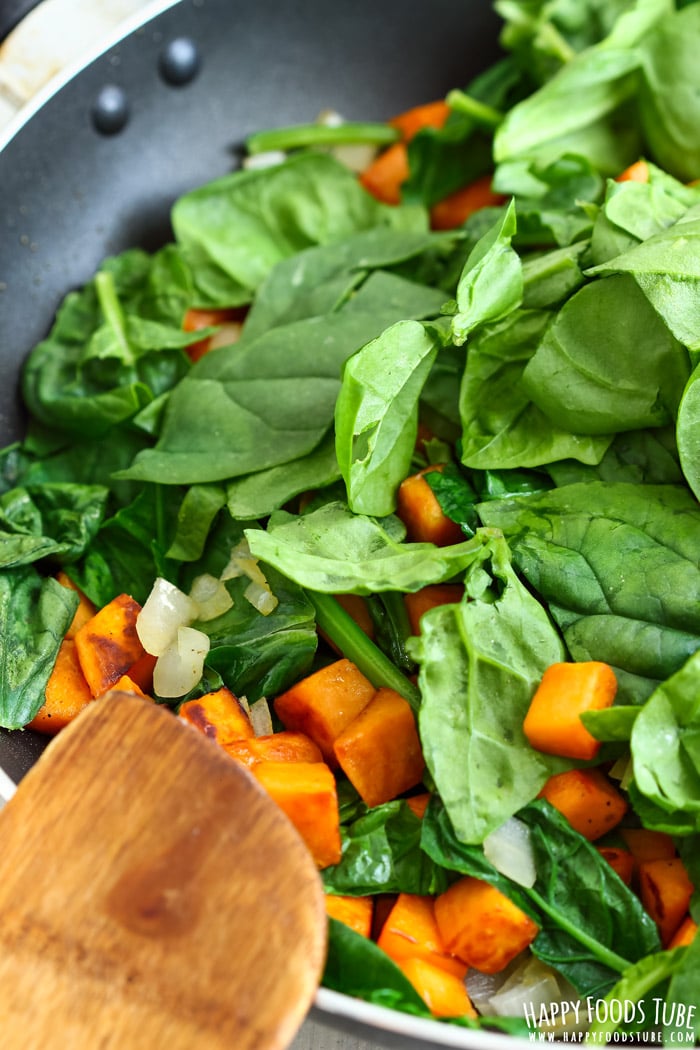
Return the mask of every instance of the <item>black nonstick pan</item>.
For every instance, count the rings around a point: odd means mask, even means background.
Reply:
[[[335,109],[349,119],[384,119],[422,101],[438,98],[492,62],[498,51],[496,17],[488,0],[385,0],[381,5],[363,0],[167,0],[144,9],[144,20],[43,95],[0,138],[0,434],[4,446],[21,435],[24,423],[18,396],[18,375],[29,350],[46,334],[62,296],[89,279],[103,258],[132,246],[154,249],[170,239],[169,210],[177,196],[238,166],[244,137],[260,128],[312,121],[323,108]],[[438,1046],[490,1048],[514,1043],[508,1038],[406,1017],[321,990],[315,1009],[321,1019],[387,1045],[411,1048]],[[17,782],[40,754],[45,739],[31,732],[0,733],[0,770]]]

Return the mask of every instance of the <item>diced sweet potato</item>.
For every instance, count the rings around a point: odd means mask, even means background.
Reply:
[[[437,1017],[465,1017],[476,1018],[477,1013],[469,997],[464,981],[423,958],[413,957],[402,960],[399,965],[404,974],[424,1001],[432,1013]]]
[[[588,839],[594,841],[617,825],[623,818],[628,808],[626,800],[600,769],[573,769],[550,777],[539,794],[562,813],[573,827]]]
[[[461,601],[464,594],[464,586],[460,584],[435,584],[426,586],[412,594],[404,594],[404,600],[412,633],[417,636],[420,632],[420,620],[424,613],[440,605],[449,604],[457,604]]]
[[[254,731],[247,711],[235,695],[226,686],[181,704],[179,711],[180,718],[225,748],[237,740],[254,738]]]
[[[640,897],[645,908],[657,924],[662,943],[666,948],[687,914],[694,887],[680,856],[669,859],[659,859],[642,861],[639,865],[639,889]]]
[[[688,946],[693,942],[698,930],[698,923],[694,921],[690,915],[687,915],[678,928],[668,943],[668,948],[672,949],[677,947]]]
[[[340,824],[336,784],[332,771],[325,763],[298,763],[269,761],[259,763],[252,768],[251,772],[285,813],[306,843],[317,865],[321,869],[340,862],[341,854]]]
[[[355,897],[339,895],[326,894],[326,909],[328,916],[342,922],[359,934],[368,938],[370,937],[373,915],[373,897]]]
[[[435,900],[435,914],[438,927],[447,948],[471,967],[490,974],[500,972],[522,951],[529,945],[538,933],[538,926],[532,919],[500,891],[485,881],[466,875],[454,883]]]
[[[275,712],[286,729],[300,731],[309,736],[319,747],[326,763],[333,768],[338,765],[334,751],[334,742],[340,734],[371,700],[376,690],[372,684],[351,661],[342,658],[307,677],[276,698],[274,705]]]
[[[608,862],[625,884],[630,886],[635,866],[635,860],[633,855],[630,851],[616,847],[606,847],[600,846],[598,849],[602,857]]]
[[[413,713],[407,701],[392,689],[380,688],[370,702],[344,730],[335,741],[335,755],[340,766],[367,805],[371,807],[391,800],[420,783],[424,769],[424,760]]]
[[[547,668],[533,696],[523,724],[524,733],[532,747],[546,753],[582,760],[594,759],[599,751],[600,743],[586,728],[580,718],[584,712],[603,709],[612,706],[617,690],[617,679],[611,666],[599,661],[558,662]]]
[[[432,206],[430,210],[430,225],[433,230],[447,230],[459,227],[475,212],[487,207],[495,207],[503,203],[506,198],[502,195],[494,192],[492,188],[492,175],[487,174],[478,178],[468,185],[454,192]]]
[[[225,745],[225,749],[230,755],[250,768],[262,761],[293,762],[323,762],[323,757],[319,748],[308,736],[299,732],[284,730],[273,734],[257,737],[235,740]]]
[[[406,527],[408,540],[414,542],[431,542],[438,546],[444,546],[460,542],[466,538],[459,525],[444,514],[434,493],[424,476],[431,471],[443,471],[444,464],[436,464],[426,468],[414,475],[408,477],[400,484],[397,496],[397,514]]]
[[[423,792],[406,799],[406,804],[419,819],[422,819],[431,797],[429,792]]]
[[[60,570],[56,576],[57,581],[63,586],[76,592],[79,597],[79,603],[70,626],[67,631],[65,637],[72,639],[80,628],[90,619],[94,616],[97,610],[94,604],[77,586],[63,570]]]
[[[152,694],[153,690],[153,673],[157,658],[148,652],[144,652],[142,656],[128,669],[128,676],[148,695]]]
[[[640,828],[621,827],[619,833],[637,862],[661,859],[670,859],[676,856],[677,851],[672,837],[667,833]]]
[[[124,675],[111,687],[111,691],[137,695],[145,699],[151,699],[129,675]]]
[[[35,717],[29,724],[29,728],[48,735],[54,735],[77,716],[84,707],[94,699],[81,668],[74,640],[66,638],[61,644],[54,667],[47,683],[44,703]]]
[[[419,957],[462,979],[466,975],[467,965],[447,949],[435,917],[433,897],[402,893],[398,897],[383,926],[377,941],[378,946],[398,964],[411,957]]]
[[[120,594],[88,620],[74,635],[80,664],[93,696],[100,696],[110,689],[121,676],[128,673],[130,669],[143,654],[144,650],[136,631],[136,621],[141,608],[138,602],[126,594]]]

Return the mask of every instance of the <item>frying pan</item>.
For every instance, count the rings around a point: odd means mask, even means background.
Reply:
[[[58,304],[68,291],[87,282],[103,258],[134,246],[153,250],[171,238],[169,211],[177,196],[238,166],[244,137],[261,128],[310,121],[324,108],[335,109],[349,119],[382,119],[462,85],[496,57],[498,24],[488,0],[333,0],[156,0],[97,56],[69,72],[31,104],[0,140],[0,436],[3,446],[21,435],[24,421],[18,397],[19,371],[29,351],[48,331]],[[442,1046],[490,1050],[514,1040],[408,1017],[321,989],[314,1010],[320,1020],[381,1043],[410,1050]],[[46,740],[33,732],[10,733],[0,730],[0,768],[16,783],[37,758]]]

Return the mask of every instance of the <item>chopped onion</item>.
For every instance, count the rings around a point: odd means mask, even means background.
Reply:
[[[190,592],[190,596],[197,606],[197,619],[201,621],[211,620],[223,614],[232,607],[233,601],[223,581],[210,574],[202,574],[194,579]]]
[[[379,152],[376,146],[363,143],[336,146],[328,150],[329,154],[354,173],[358,174],[365,170],[372,162]],[[331,127],[338,127],[345,123],[345,119],[337,112],[330,109],[322,110],[316,119],[316,123]]]
[[[245,590],[244,597],[263,615],[268,615],[274,611],[278,604],[278,599],[272,593],[266,581],[263,585],[256,581],[252,581]]]
[[[153,676],[154,691],[159,697],[168,698],[183,696],[193,688],[202,677],[204,661],[210,647],[209,637],[202,632],[190,627],[179,627],[176,638],[158,658],[155,665]]]
[[[159,577],[155,582],[152,589],[137,618],[136,629],[139,638],[145,650],[151,655],[159,656],[165,652],[176,637],[179,629],[194,620],[197,615],[197,607],[190,597],[168,581]]]
[[[533,956],[528,956],[506,980],[490,999],[490,1011],[496,1016],[516,1016],[523,1017],[525,1006],[531,1016],[534,1011],[537,1016],[543,1008],[548,1011],[553,1004],[560,1005],[562,997],[560,988],[553,970]]]
[[[253,728],[256,737],[272,735],[273,731],[272,719],[267,699],[263,697],[251,704],[249,708],[249,714]]]
[[[234,344],[240,339],[242,332],[243,326],[242,322],[232,321],[227,321],[221,325],[218,331],[209,338],[209,349],[214,349]]]
[[[522,886],[532,887],[536,880],[536,871],[534,855],[531,843],[529,829],[525,823],[515,817],[511,817],[483,840],[484,855],[498,871]]]

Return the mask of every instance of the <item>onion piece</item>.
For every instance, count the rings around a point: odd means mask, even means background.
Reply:
[[[280,150],[270,150],[268,151],[246,156],[242,163],[243,170],[253,170],[262,169],[275,166],[284,162],[287,156],[285,152]]]
[[[194,620],[197,615],[197,607],[190,597],[164,578],[158,577],[155,582],[150,593],[137,618],[136,625],[137,634],[145,650],[153,656],[161,656],[176,638],[179,629]]]
[[[244,596],[257,611],[266,616],[273,612],[278,604],[278,599],[272,593],[267,582],[263,585],[256,581],[252,581],[245,590]]]
[[[215,349],[236,343],[241,337],[243,326],[242,322],[234,321],[229,321],[222,323],[217,332],[209,338],[209,349]]]
[[[534,854],[531,843],[529,828],[524,822],[512,816],[483,840],[484,855],[499,872],[522,886],[532,887],[536,880],[536,870]]]
[[[274,730],[269,705],[266,698],[262,697],[249,706],[249,714],[254,733],[256,737],[272,735]]]
[[[222,580],[226,580],[245,576],[251,581],[243,596],[263,615],[268,615],[278,606],[278,600],[273,594],[265,576],[258,563],[258,559],[251,554],[247,540],[243,539],[233,549],[228,563],[221,575]]]
[[[210,574],[203,574],[195,578],[190,589],[190,597],[197,605],[197,619],[201,621],[209,621],[221,615],[233,606],[233,600],[223,581]]]
[[[153,684],[156,695],[165,698],[181,697],[188,692],[201,680],[205,659],[210,647],[210,639],[206,634],[191,627],[179,627],[176,638],[158,658],[155,665],[153,675]]]

